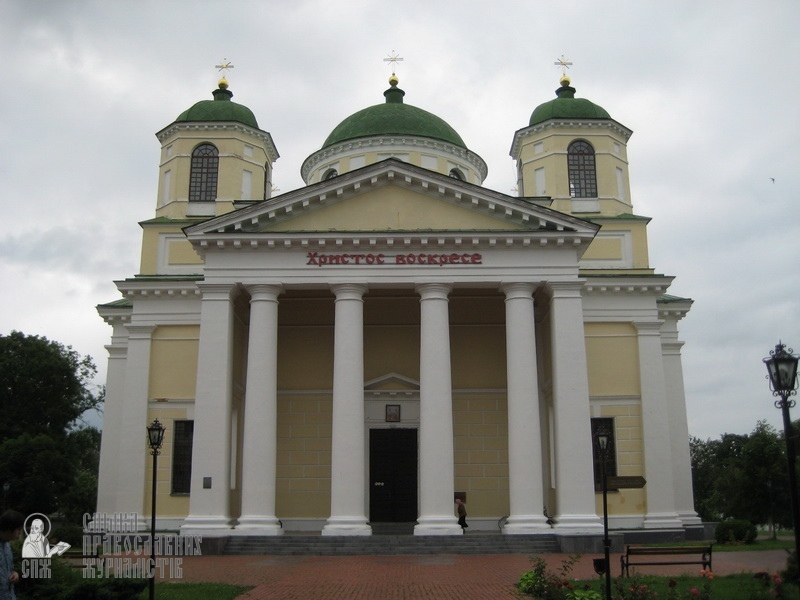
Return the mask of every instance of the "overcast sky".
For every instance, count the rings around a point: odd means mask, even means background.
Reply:
[[[407,102],[443,117],[490,166],[486,187],[512,194],[516,173],[509,152],[514,132],[526,125],[534,107],[555,97],[560,71],[553,63],[563,55],[573,63],[569,73],[578,96],[595,101],[634,133],[628,145],[634,212],[649,217],[650,261],[656,272],[677,276],[670,293],[694,299],[693,309],[681,324],[690,434],[703,438],[751,431],[760,418],[780,427],[761,361],[780,339],[800,350],[800,6],[796,0],[524,1],[231,1],[205,0],[71,1],[0,0],[0,51],[4,65],[0,118],[0,195],[4,217],[0,222],[0,334],[16,330],[48,337],[95,358],[104,382],[110,328],[97,315],[95,306],[121,297],[112,282],[137,273],[141,232],[137,222],[154,217],[160,145],[154,135],[194,102],[210,98],[220,74],[213,67],[226,58],[235,65],[228,78],[235,100],[254,110],[261,128],[271,133],[281,156],[275,166],[274,183],[282,193],[301,187],[300,166],[341,120],[360,109],[382,102],[391,68],[382,60],[395,50],[404,60],[396,69]]]

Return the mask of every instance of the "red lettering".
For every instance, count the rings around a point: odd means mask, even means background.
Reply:
[[[307,254],[308,258],[307,265],[309,265],[313,264],[320,265],[319,264],[317,260],[318,253],[314,252],[310,252],[308,253]]]
[[[475,253],[471,254],[472,264],[482,264],[482,255],[479,253]]]

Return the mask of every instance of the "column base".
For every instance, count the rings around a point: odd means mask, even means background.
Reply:
[[[702,520],[696,512],[690,511],[692,512],[678,512],[678,517],[684,527],[689,526],[702,526]]]
[[[512,535],[526,535],[547,533],[551,533],[551,528],[547,521],[547,519],[539,515],[519,515],[515,516],[510,516],[507,520],[505,525],[502,530],[503,534]]]
[[[238,519],[238,522],[234,528],[234,534],[239,535],[266,536],[279,536],[284,534],[280,521],[276,517],[256,516],[243,516]]]
[[[414,529],[414,536],[428,536],[432,535],[445,536],[454,536],[463,535],[464,531],[457,522],[456,517],[431,517],[427,518],[421,517]]]
[[[554,529],[555,533],[560,534],[603,534],[603,526],[602,519],[594,514],[578,515],[566,515],[562,514],[555,516],[556,522]]]
[[[372,536],[372,530],[365,517],[330,517],[320,533],[324,536]]]
[[[645,516],[643,527],[646,529],[683,529],[683,524],[676,513],[650,513]]]
[[[180,529],[181,535],[200,535],[206,537],[217,537],[230,535],[232,530],[231,518],[222,516],[196,516],[188,515]]]

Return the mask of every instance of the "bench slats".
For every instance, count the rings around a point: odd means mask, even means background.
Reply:
[[[703,546],[667,547],[661,548],[628,546],[625,554],[620,556],[621,566],[621,575],[629,576],[629,566],[676,565],[683,565],[696,564],[701,565],[705,568],[711,569],[711,560],[713,545]],[[699,555],[698,559],[670,560],[657,561],[649,560],[631,560],[632,557],[680,556],[678,555]]]

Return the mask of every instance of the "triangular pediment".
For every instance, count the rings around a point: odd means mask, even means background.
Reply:
[[[504,232],[528,234],[539,232],[556,232],[593,237],[598,228],[594,224],[536,203],[536,199],[513,197],[393,159],[389,159],[343,175],[254,204],[189,227],[185,230],[190,239],[236,234],[256,237],[318,233],[378,233],[430,232],[443,233]]]
[[[405,393],[418,393],[420,389],[420,385],[418,381],[402,375],[398,373],[392,372],[365,382],[364,387],[365,391],[370,392]]]

